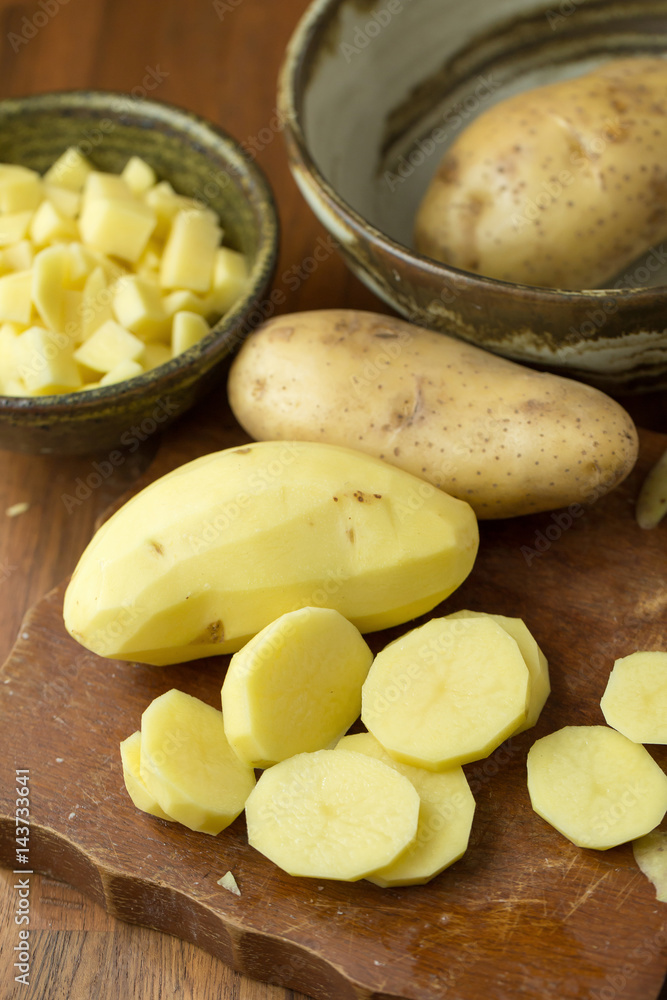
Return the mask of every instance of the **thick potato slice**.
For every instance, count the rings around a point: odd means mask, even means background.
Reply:
[[[375,658],[362,691],[362,721],[389,753],[400,762],[437,771],[486,757],[526,720],[529,692],[529,672],[516,641],[496,622],[489,617],[456,619],[445,618],[433,619],[386,646]]]
[[[422,253],[468,271],[513,282],[567,289],[602,288],[640,255],[666,238],[667,132],[665,126],[664,97],[667,86],[667,62],[661,57],[633,57],[609,62],[578,78],[564,80],[522,92],[492,106],[465,129],[446,153],[417,213],[414,244]]]
[[[141,776],[140,769],[141,731],[136,731],[120,743],[120,749],[124,782],[128,793],[134,805],[140,810],[162,819],[168,820],[172,819],[161,808],[154,796],[150,794]]]
[[[460,858],[467,848],[475,809],[475,802],[462,768],[456,767],[439,773],[399,763],[392,758],[370,732],[345,736],[338,743],[336,749],[359,752],[379,760],[392,767],[411,781],[420,797],[420,811],[416,837],[411,846],[389,865],[367,876],[369,880],[382,887],[423,884],[429,881]]]
[[[140,775],[148,791],[166,814],[190,829],[216,835],[239,815],[255,783],[254,771],[235,756],[225,736],[222,713],[202,701],[176,689],[171,689],[154,700],[142,714],[141,735]]]
[[[533,809],[576,846],[604,850],[643,836],[657,827],[667,810],[667,777],[645,748],[613,729],[602,726],[568,726],[536,741],[527,755],[528,787]]]
[[[326,749],[292,757],[263,772],[246,803],[246,817],[249,843],[290,875],[356,881],[392,863],[414,841],[417,831],[420,802],[418,793],[408,779],[381,761],[349,750]]]
[[[522,619],[495,614],[463,610],[446,616],[452,619],[476,617],[490,617],[500,625],[516,642],[527,666],[529,674],[529,694],[527,715],[525,720],[514,732],[519,733],[535,725],[550,693],[549,663]]]
[[[81,644],[104,656],[164,665],[238,650],[254,635],[285,612],[306,606],[334,607],[364,633],[405,622],[432,609],[461,584],[473,566],[479,539],[475,515],[468,505],[387,464],[354,451],[320,444],[263,442],[215,453],[190,462],[153,483],[123,506],[99,529],[79,561],[65,595],[64,616],[67,629]]]
[[[348,730],[361,711],[361,688],[374,656],[356,628],[335,609],[307,607],[285,614],[265,628],[232,657],[223,683],[221,696],[226,736],[237,755],[253,767],[266,767],[295,754],[326,748]]]
[[[615,661],[600,703],[606,722],[634,742],[645,744],[667,744],[667,651],[638,651]]]
[[[455,339],[388,316],[352,310],[334,309],[281,315],[260,326],[244,342],[229,371],[228,390],[231,407],[239,423],[255,439],[311,440],[350,446],[395,465],[470,503],[479,518],[500,518],[577,505],[563,516],[571,520],[584,512],[581,505],[594,502],[621,482],[635,465],[638,449],[637,431],[627,411],[599,390],[566,378],[532,370]]]

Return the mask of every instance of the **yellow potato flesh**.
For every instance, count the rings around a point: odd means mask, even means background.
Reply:
[[[226,735],[233,749],[241,759],[255,767],[266,767],[295,754],[326,748],[346,731],[360,714],[361,689],[372,661],[372,653],[356,628],[336,610],[321,608],[303,608],[285,615],[264,629],[232,657],[223,683],[221,695]]]
[[[161,808],[155,798],[149,792],[141,776],[140,770],[141,732],[137,731],[120,743],[120,749],[124,780],[127,791],[134,805],[140,810],[162,819],[168,820],[172,819]]]
[[[526,720],[529,685],[528,669],[515,640],[490,617],[458,619],[436,618],[391,643],[376,656],[362,691],[362,720],[367,728],[397,761],[437,771],[486,757]]]
[[[529,699],[526,719],[514,732],[519,733],[535,725],[550,692],[550,684],[548,662],[526,625],[521,619],[494,614],[463,610],[447,616],[452,619],[474,617],[490,617],[500,625],[516,642],[527,666],[529,674]]]
[[[600,703],[606,722],[635,743],[667,744],[667,651],[638,651],[616,660]]]
[[[368,876],[369,880],[382,887],[423,884],[427,882],[461,857],[467,849],[475,807],[475,802],[462,768],[456,767],[439,773],[397,763],[370,733],[357,733],[342,738],[337,745],[336,750],[349,750],[368,755],[390,766],[410,780],[420,797],[419,821],[415,841],[396,861]]]
[[[142,714],[140,776],[149,792],[168,816],[193,830],[215,835],[229,825],[240,813],[255,783],[254,771],[237,758],[225,737],[222,713],[205,703],[181,691],[172,689],[154,700]]]
[[[408,779],[380,761],[352,751],[327,749],[292,757],[263,772],[246,803],[246,817],[249,843],[290,875],[356,881],[391,863],[411,844],[416,836],[420,804],[419,795]]]
[[[667,777],[643,746],[633,742],[615,730],[602,726],[568,726],[536,741],[527,755],[528,787],[533,809],[576,846],[604,850],[643,836],[659,825],[667,809]]]
[[[306,606],[334,607],[363,632],[393,626],[430,610],[461,584],[473,566],[478,544],[478,527],[471,508],[398,469],[352,450],[308,443],[263,442],[215,453],[188,463],[141,491],[100,528],[79,561],[65,594],[64,617],[67,629],[81,644],[103,656],[162,664],[235,651],[282,614]]]
[[[667,903],[667,834],[662,831],[654,830],[633,842],[633,854],[636,862],[641,871],[653,884],[656,890],[656,900]]]

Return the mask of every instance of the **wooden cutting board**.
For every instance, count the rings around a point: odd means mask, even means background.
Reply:
[[[532,812],[526,788],[524,758],[535,739],[565,724],[605,723],[598,705],[614,658],[638,649],[667,646],[667,525],[644,532],[634,522],[634,502],[643,476],[667,445],[667,437],[642,431],[642,454],[634,474],[614,494],[587,504],[579,517],[551,513],[481,525],[481,551],[469,580],[434,614],[467,608],[523,617],[550,661],[553,691],[536,728],[507,741],[489,759],[465,767],[477,804],[470,847],[465,857],[426,886],[383,890],[364,881],[352,884],[291,878],[247,845],[243,816],[215,839],[137,812],[123,788],[118,742],[139,726],[141,712],[151,699],[174,685],[217,706],[227,657],[163,669],[103,660],[79,647],[64,631],[61,614],[65,582],[31,610],[0,676],[0,725],[3,765],[0,781],[0,864],[16,870],[14,769],[30,770],[30,869],[68,881],[122,919],[167,931],[199,945],[243,973],[323,998],[500,1000],[586,998],[638,1000],[657,995],[667,968],[667,910],[637,868],[629,844],[603,853],[581,850],[569,843]],[[211,400],[221,416],[196,427],[201,410],[180,423],[148,472],[150,480],[198,454],[246,441],[221,401]],[[236,897],[216,883],[229,869],[242,893]],[[407,627],[371,636],[376,651]],[[667,768],[667,748],[651,748],[657,760]]]

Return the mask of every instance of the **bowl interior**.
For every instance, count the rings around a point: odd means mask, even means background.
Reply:
[[[567,0],[538,7],[533,0],[411,0],[390,0],[382,4],[322,0],[313,4],[293,43],[305,52],[297,87],[297,112],[314,165],[342,201],[378,231],[404,247],[411,248],[414,217],[420,201],[447,147],[474,117],[511,94],[545,83],[578,75],[612,58],[640,54],[663,54],[667,49],[667,4],[662,0],[585,0]],[[663,268],[642,284],[664,284],[666,275]]]

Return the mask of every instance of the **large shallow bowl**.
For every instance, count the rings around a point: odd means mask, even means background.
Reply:
[[[417,206],[447,147],[468,121],[500,99],[534,85],[579,74],[612,57],[640,53],[667,53],[667,2],[663,0],[541,0],[465,0],[314,0],[295,29],[281,71],[279,99],[293,175],[311,208],[339,242],[340,250],[353,271],[382,299],[409,320],[456,335],[508,357],[586,380],[611,392],[625,393],[667,386],[667,284],[662,247],[630,269],[633,287],[564,291],[520,285],[482,277],[431,260],[412,249],[412,227]]]
[[[272,195],[263,173],[231,136],[198,116],[165,103],[109,92],[61,92],[0,101],[0,162],[18,163],[44,172],[68,146],[77,146],[99,170],[120,171],[131,154],[142,155],[155,169],[159,178],[169,180],[178,192],[197,198],[219,214],[225,234],[225,242],[248,256],[251,272],[246,293],[197,345],[162,366],[129,381],[83,392],[35,398],[0,397],[0,449],[58,454],[99,453],[115,449],[129,439],[165,427],[211,389],[222,376],[226,357],[262,317],[260,305],[270,284],[275,267],[279,239],[277,214]]]

